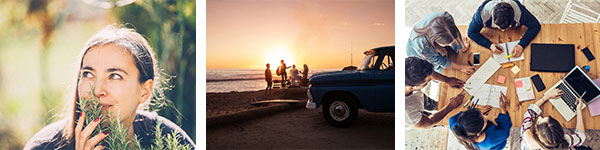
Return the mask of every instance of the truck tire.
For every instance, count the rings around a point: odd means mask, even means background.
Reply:
[[[352,97],[346,94],[334,94],[336,95],[327,96],[324,102],[325,102],[322,108],[322,110],[325,120],[331,125],[337,127],[347,127],[351,126],[354,121],[357,117],[358,113],[358,108]]]

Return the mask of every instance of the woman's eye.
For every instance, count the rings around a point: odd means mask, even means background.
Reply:
[[[122,76],[118,74],[113,73],[113,74],[110,75],[109,78],[115,80],[121,80],[122,78]]]
[[[92,73],[88,72],[83,72],[82,75],[84,78],[92,78],[93,77]]]

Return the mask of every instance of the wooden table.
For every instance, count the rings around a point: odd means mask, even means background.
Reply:
[[[530,45],[524,48],[525,61],[512,62],[522,70],[515,75],[511,72],[509,68],[504,69],[500,68],[485,84],[490,84],[506,86],[508,90],[506,94],[510,102],[509,114],[514,127],[520,127],[524,115],[529,105],[534,103],[534,101],[541,98],[547,90],[566,75],[566,73],[555,73],[530,71],[530,56],[531,46]],[[591,67],[589,75],[592,80],[598,78],[599,69],[599,63],[596,59],[592,61],[588,61],[581,50],[588,47],[596,57],[600,56],[600,23],[581,23],[579,24],[543,24],[536,38],[532,39],[532,43],[575,44],[575,64],[581,67],[585,65],[590,65]],[[525,77],[530,77],[536,74],[539,74],[547,88],[546,90],[540,92],[534,91],[536,99],[519,102],[514,85],[514,79]],[[483,29],[482,34],[493,42],[497,43],[501,43],[519,40],[526,31],[526,27],[520,28],[513,28],[503,32],[495,29]],[[465,53],[450,55],[450,60],[457,60],[461,64],[467,64],[467,60],[472,60],[472,53],[477,52],[481,53],[481,64],[485,63],[492,55],[490,50],[471,41],[471,49]],[[442,83],[440,88],[438,110],[447,105],[449,99],[463,92],[467,93],[463,104],[471,97],[467,92],[462,89],[450,88],[448,84]],[[576,122],[574,118],[567,122],[548,100],[542,107],[542,116],[551,116],[559,121],[563,127],[570,128],[575,128]],[[600,116],[591,117],[587,107],[583,110],[585,129],[600,129]],[[443,74],[450,77],[455,77],[465,81],[471,76],[456,70],[443,69]],[[448,119],[459,112],[467,109],[461,105],[456,109],[450,112],[439,124],[448,125]],[[505,83],[501,84],[496,82],[498,75],[502,75],[506,77]],[[463,36],[467,36],[467,30],[468,26],[458,26]],[[493,119],[499,113],[499,109],[493,109],[490,113]]]

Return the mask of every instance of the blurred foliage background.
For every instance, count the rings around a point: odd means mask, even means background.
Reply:
[[[173,77],[169,83],[175,87],[165,94],[182,115],[178,115],[171,110],[160,110],[159,114],[179,124],[192,139],[196,142],[195,105],[196,78],[195,24],[196,4],[195,0],[91,0],[87,1],[73,0],[0,0],[0,138],[0,149],[22,149],[27,140],[45,126],[63,118],[62,113],[65,103],[69,99],[68,95],[73,92],[72,84],[77,73],[76,62],[81,49],[89,37],[106,25],[116,24],[135,29],[139,33],[145,36],[157,55],[159,67],[167,74]]]

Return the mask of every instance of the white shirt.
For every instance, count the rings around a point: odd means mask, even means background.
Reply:
[[[405,123],[406,123],[405,127],[411,127],[413,126],[420,121],[423,115],[424,107],[424,95],[419,89],[418,91],[414,91],[411,95],[405,97]]]

